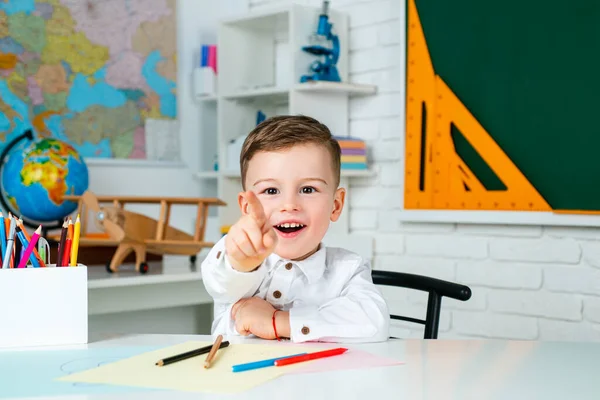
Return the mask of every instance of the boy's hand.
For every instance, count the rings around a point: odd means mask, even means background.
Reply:
[[[275,308],[268,302],[257,297],[251,297],[242,299],[235,303],[231,311],[231,317],[235,322],[235,328],[241,335],[245,336],[252,334],[264,339],[274,339],[275,335],[272,322],[272,318]]]
[[[269,256],[274,249],[277,243],[277,236],[266,215],[261,203],[252,191],[248,191],[242,194],[248,203],[249,210],[247,215],[242,216],[237,223],[232,226],[226,237],[225,242],[226,253],[230,263],[234,269],[244,272],[248,272],[254,270],[262,263],[265,258]]]

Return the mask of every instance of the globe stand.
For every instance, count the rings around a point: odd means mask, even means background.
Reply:
[[[0,183],[0,202],[3,209],[12,213],[15,217],[18,216],[22,220],[24,225],[32,229],[37,229],[38,226],[42,225],[42,235],[47,238],[48,231],[58,229],[62,227],[63,221],[59,220],[53,223],[44,222],[43,224],[26,218],[19,214],[21,213],[15,210],[6,199],[4,194],[2,185]],[[32,130],[28,129],[22,134],[12,140],[3,150],[0,154],[0,177],[1,175],[1,169],[5,164],[5,159],[12,149],[21,141],[27,139],[32,142],[34,138]]]

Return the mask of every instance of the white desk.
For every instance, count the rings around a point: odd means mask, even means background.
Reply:
[[[151,399],[230,399],[237,398],[263,400],[268,399],[365,399],[369,400],[390,399],[441,399],[472,400],[504,399],[583,400],[600,398],[600,380],[597,367],[600,363],[600,343],[509,342],[505,341],[447,341],[395,340],[380,344],[346,345],[384,356],[392,357],[405,361],[405,365],[359,370],[334,371],[326,373],[290,375],[275,379],[237,396],[225,396],[158,391],[136,394],[81,397],[76,398],[116,400],[121,399],[134,400]],[[134,335],[92,342],[87,346],[94,347],[128,345],[161,345],[168,346],[190,340],[211,340],[206,336],[178,335]]]

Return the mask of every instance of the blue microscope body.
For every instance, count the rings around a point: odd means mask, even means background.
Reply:
[[[332,25],[329,21],[328,12],[329,1],[324,1],[322,12],[319,16],[318,26],[316,37],[321,41],[325,40],[333,42],[331,48],[325,46],[320,44],[315,44],[307,46],[303,46],[302,50],[308,53],[316,56],[323,57],[323,60],[315,60],[310,66],[310,70],[314,73],[307,75],[303,75],[300,80],[302,83],[310,81],[329,81],[340,82],[341,80],[336,65],[338,61],[340,52],[340,45],[338,36],[332,33]]]

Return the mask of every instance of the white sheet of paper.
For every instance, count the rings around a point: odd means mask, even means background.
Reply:
[[[320,351],[324,347],[316,347],[251,344],[231,344],[227,347],[219,350],[210,368],[206,370],[203,366],[207,355],[198,356],[161,367],[154,365],[158,360],[212,344],[208,342],[189,341],[185,343],[153,351],[78,373],[59,378],[60,381],[95,383],[197,392],[220,393],[235,393],[244,391],[302,367],[305,362],[282,367],[270,367],[241,372],[232,372],[232,365],[292,355],[297,353]]]

